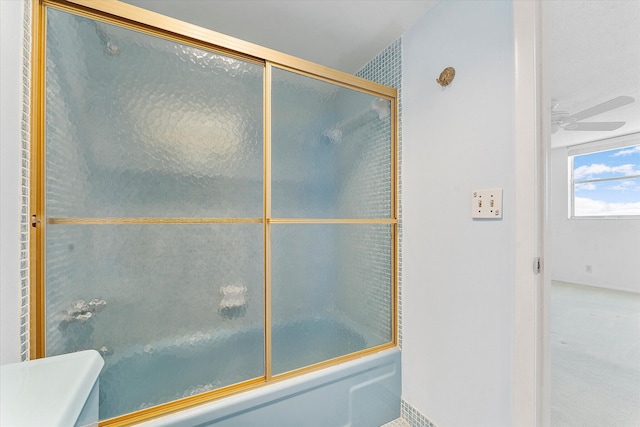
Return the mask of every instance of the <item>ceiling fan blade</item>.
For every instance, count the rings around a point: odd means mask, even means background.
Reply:
[[[572,123],[578,121],[615,109],[634,102],[634,98],[627,96],[620,96],[610,100],[597,105],[574,114],[568,116],[563,119],[563,123]]]
[[[627,122],[580,122],[578,123],[570,123],[564,126],[563,125],[563,129],[569,131],[612,131],[617,129],[623,126]]]

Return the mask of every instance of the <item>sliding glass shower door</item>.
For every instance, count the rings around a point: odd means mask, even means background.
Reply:
[[[393,338],[393,214],[391,120],[391,102],[385,99],[318,79],[274,67],[272,74],[271,208],[272,266],[273,372],[278,374],[390,342]]]
[[[106,362],[100,377],[100,419],[107,425],[138,421],[396,345],[397,227],[395,91],[351,76],[327,77],[243,53],[158,28],[74,9],[66,3],[43,7],[45,63],[40,65],[43,92],[38,97],[39,122],[45,130],[36,138],[34,227],[36,292],[37,356],[49,356],[89,349],[100,351]]]

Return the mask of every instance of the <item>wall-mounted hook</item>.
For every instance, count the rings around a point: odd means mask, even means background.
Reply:
[[[452,82],[455,77],[455,69],[452,67],[446,67],[441,73],[439,77],[436,81],[438,83],[443,87],[447,86]]]

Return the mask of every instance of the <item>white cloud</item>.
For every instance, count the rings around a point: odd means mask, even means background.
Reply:
[[[574,179],[580,179],[584,177],[605,173],[609,172],[611,168],[603,164],[593,164],[586,166],[588,165],[578,167],[574,171]]]
[[[640,189],[640,182],[636,182],[629,180],[627,181],[623,181],[616,185],[609,187],[610,190],[621,191],[637,190]]]
[[[634,154],[635,153],[640,153],[640,145],[629,148],[621,150],[611,155],[613,157],[625,156]]]
[[[590,178],[596,175],[607,173],[611,173],[623,176],[640,175],[640,170],[636,170],[634,164],[625,164],[611,167],[603,164],[592,164],[590,165],[580,166],[574,170],[574,179],[578,180],[584,178]]]
[[[593,183],[580,183],[582,184],[577,184],[575,185],[575,189],[576,191],[585,190],[596,190],[597,186]]]
[[[575,216],[603,216],[626,215],[640,215],[640,202],[622,203],[609,203],[602,201],[585,198],[575,197]]]

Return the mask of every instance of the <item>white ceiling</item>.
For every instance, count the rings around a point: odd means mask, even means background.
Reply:
[[[640,0],[556,0],[543,2],[543,15],[544,64],[548,74],[545,80],[550,97],[557,99],[560,109],[573,114],[618,96],[626,95],[636,99],[633,103],[584,120],[589,122],[626,121],[626,125],[615,131],[590,132],[561,130],[552,135],[552,146],[565,146],[633,133],[640,132]]]
[[[123,0],[128,3],[141,7],[247,41],[352,74],[360,70],[366,63],[399,37],[432,7],[437,4],[438,0],[224,0]]]
[[[355,73],[373,57],[401,35],[432,8],[439,0],[134,0],[126,2],[251,42],[350,73]],[[551,137],[554,146],[571,145],[640,131],[640,0],[543,0],[544,65],[547,72],[544,83],[549,95],[558,101],[560,110],[575,113],[621,95],[635,97],[634,103],[588,119],[583,121],[627,121],[626,125],[615,131],[593,132],[560,130]]]

